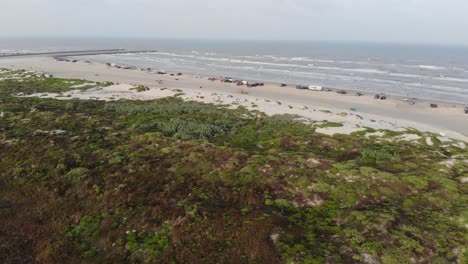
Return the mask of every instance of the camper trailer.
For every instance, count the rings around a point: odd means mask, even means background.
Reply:
[[[311,85],[307,88],[310,90],[317,91],[323,91],[323,87],[322,86]]]

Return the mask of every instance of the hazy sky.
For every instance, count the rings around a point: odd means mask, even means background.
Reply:
[[[94,36],[168,38],[260,39],[341,40],[425,43],[468,44],[468,0],[0,0],[0,36]]]

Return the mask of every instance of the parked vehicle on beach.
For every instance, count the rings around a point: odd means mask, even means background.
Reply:
[[[387,98],[388,97],[384,94],[378,94],[374,96],[374,99],[386,100]]]
[[[436,104],[431,103],[430,106],[432,108],[436,108],[439,106]]]
[[[342,94],[347,94],[347,91],[343,90],[338,90],[337,93]]]
[[[324,88],[323,92],[324,91],[326,92],[330,92],[333,90],[329,88]]]
[[[467,105],[464,109],[465,114],[468,114],[468,107]]]
[[[296,89],[300,89],[303,90],[308,89],[308,87],[304,85],[298,85],[297,84]]]
[[[288,84],[283,83],[279,86],[284,87],[288,86],[286,85]]]
[[[323,87],[322,86],[311,85],[307,88],[310,90],[317,91],[323,91]]]
[[[356,96],[362,96],[363,94],[359,92],[358,93],[357,91]]]

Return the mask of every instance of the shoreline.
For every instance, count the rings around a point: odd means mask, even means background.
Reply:
[[[194,100],[211,103],[233,103],[233,98],[243,101],[244,107],[263,103],[252,110],[259,110],[269,114],[290,113],[305,116],[311,120],[320,121],[326,120],[334,122],[345,121],[356,125],[352,132],[367,126],[377,125],[349,118],[337,118],[333,116],[318,114],[322,110],[332,111],[336,114],[345,113],[349,116],[362,116],[367,120],[376,120],[387,124],[382,129],[414,128],[423,131],[439,134],[446,134],[450,137],[468,142],[468,115],[463,112],[464,104],[418,100],[415,105],[403,102],[401,97],[391,96],[386,100],[376,100],[371,93],[363,93],[363,96],[355,96],[353,91],[348,90],[348,95],[337,94],[335,90],[331,92],[303,90],[298,90],[295,86],[280,87],[279,83],[268,82],[263,86],[249,88],[244,86],[216,81],[208,81],[207,77],[186,73],[181,76],[160,75],[143,71],[139,69],[119,69],[99,63],[86,63],[80,61],[76,63],[58,62],[52,58],[42,57],[33,58],[9,58],[0,60],[0,67],[6,68],[31,70],[51,74],[57,77],[82,79],[99,82],[108,81],[125,84],[144,85],[150,87],[151,91],[140,93],[130,94],[122,90],[108,92],[122,95],[116,98],[124,98],[129,95],[134,99],[149,100],[171,95],[167,93],[161,93],[162,89],[181,89],[186,96],[181,97],[186,100]],[[438,103],[438,109],[430,108],[430,103]],[[281,102],[274,104],[268,104],[267,100],[271,102]],[[339,133],[340,129],[330,130]],[[341,129],[346,133],[351,130]],[[307,110],[314,109],[315,113]],[[241,90],[248,93],[241,94]],[[162,83],[156,82],[158,78]],[[356,112],[350,109],[355,108]]]
[[[284,83],[295,87],[297,85],[315,85],[317,84],[335,90],[345,90],[351,92],[358,92],[375,95],[381,93],[381,90],[377,89],[367,89],[370,87],[360,86],[356,86],[352,80],[349,81],[344,84],[336,85],[319,84],[323,82],[314,83],[314,81],[310,81],[300,82],[294,79],[287,78],[287,81],[274,78],[270,76],[270,78],[250,75],[251,76],[243,74],[244,78],[231,73],[229,68],[222,73],[217,73],[226,76],[235,77],[235,79],[240,79],[249,80],[257,82],[265,82],[277,84]],[[420,101],[435,103],[459,104],[468,105],[468,98],[460,99],[460,96],[457,96],[460,92],[451,97],[435,96],[431,96],[430,94],[420,93],[417,91],[410,92],[401,90],[401,88],[396,83],[392,89],[386,91],[386,94],[393,97],[397,97],[402,99],[406,97],[411,98],[416,97]],[[116,63],[112,58],[104,59],[100,59],[99,56],[95,57],[89,56],[87,60],[103,64],[109,62],[113,62],[123,67],[125,66],[141,68],[147,67],[137,62],[122,62]],[[212,77],[212,73],[217,71],[212,69],[210,72],[203,71],[203,74],[199,73],[192,69],[188,70],[181,70],[182,67],[167,66],[170,69],[158,68],[161,70],[167,70],[175,72],[179,71],[188,72],[193,72],[208,77]],[[431,65],[415,65],[411,67],[417,67],[423,69],[430,69]],[[431,89],[432,84],[428,84],[430,85],[418,87],[419,91],[424,91],[426,88]],[[389,71],[388,74],[392,75],[393,71]],[[83,58],[75,57],[79,60]],[[439,76],[444,78],[444,74]],[[167,54],[163,52],[160,54]],[[437,80],[438,77],[434,76]],[[461,92],[462,95],[465,94]]]
[[[396,99],[402,101],[406,96],[383,93],[375,92],[371,92],[364,90],[326,86],[322,87],[332,89],[331,93],[335,93],[340,90],[348,92],[347,96],[353,96],[357,93],[361,93],[365,96],[374,96],[377,94],[385,94],[389,98]],[[431,103],[451,105],[459,105],[468,106],[468,102],[451,101],[447,100],[426,98],[424,97],[416,97],[407,95],[407,99],[415,98],[417,103]],[[255,83],[263,83],[271,85],[280,86],[281,82],[272,81],[259,79],[249,79],[250,82]],[[191,72],[187,72],[186,75],[192,76],[197,76],[207,78],[205,79],[215,77],[204,74],[198,74]],[[134,68],[137,70],[141,69],[134,65],[120,63],[119,66],[124,67]],[[286,82],[287,86],[282,88],[292,88],[302,84],[294,83],[290,83]],[[104,65],[105,63],[90,61],[94,64],[100,64]],[[231,77],[234,79],[238,80],[243,78]],[[73,57],[74,55],[64,56],[62,57]],[[79,60],[79,56],[77,56],[78,62],[84,62]],[[216,76],[221,78],[226,76]],[[177,70],[173,73],[178,72]],[[309,85],[308,83],[304,85]]]

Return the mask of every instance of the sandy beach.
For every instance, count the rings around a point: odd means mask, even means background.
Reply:
[[[373,94],[366,94],[358,97],[351,91],[346,95],[337,94],[336,91],[328,92],[321,92],[297,89],[292,84],[282,88],[278,83],[267,83],[263,86],[249,88],[245,86],[208,80],[208,77],[220,77],[218,76],[199,76],[184,72],[182,76],[161,75],[136,69],[132,70],[109,67],[103,64],[79,62],[75,63],[57,61],[49,57],[35,57],[33,58],[6,58],[0,59],[0,68],[23,69],[46,73],[58,77],[84,79],[95,82],[109,81],[120,84],[102,88],[92,89],[83,92],[79,90],[69,92],[66,98],[76,98],[110,100],[127,99],[148,100],[177,95],[186,100],[194,100],[203,102],[236,106],[243,106],[249,109],[263,112],[269,115],[280,114],[293,114],[303,117],[309,122],[319,122],[324,120],[343,123],[343,127],[325,128],[318,130],[326,134],[343,133],[349,133],[361,130],[367,127],[378,129],[401,130],[412,128],[438,134],[443,138],[452,138],[468,142],[468,115],[463,112],[464,105],[444,102],[436,102],[439,108],[431,108],[429,101],[418,100],[415,105],[411,105],[396,97],[390,97],[386,100],[375,100]],[[151,89],[140,93],[130,89],[135,85],[145,85]],[[56,94],[43,95],[43,97],[54,97],[59,99]]]

